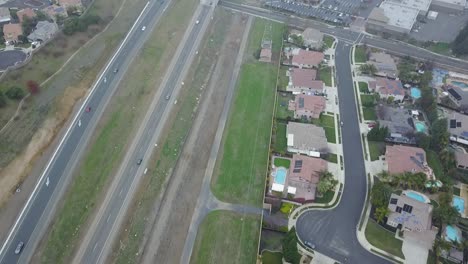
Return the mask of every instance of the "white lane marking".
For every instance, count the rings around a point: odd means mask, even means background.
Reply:
[[[46,182],[47,183],[45,183],[48,188],[50,182],[49,177],[47,177]]]
[[[30,206],[33,199],[37,194],[40,186],[53,161],[55,160],[57,154],[61,148],[63,144],[68,137],[73,126],[70,125],[67,130],[53,154],[41,176],[38,181],[34,189],[20,213],[18,217],[10,231],[7,238],[3,244],[0,250],[0,261],[3,260],[3,254],[7,245],[10,241],[14,233],[16,233],[18,226],[23,220],[24,215],[26,211]],[[71,124],[74,124],[82,112],[86,104],[94,93],[99,83],[103,76],[107,71],[114,61],[116,57],[120,51],[126,43],[129,37],[134,30],[144,12],[150,3],[148,2],[145,6],[119,47],[95,83],[90,92],[81,106],[79,110],[75,116]]]
[[[93,248],[93,252],[96,250],[98,242],[96,242]]]
[[[107,218],[106,223],[108,223],[111,216],[111,214],[109,214]]]
[[[122,188],[119,193],[119,197],[121,197],[123,190],[123,188]]]

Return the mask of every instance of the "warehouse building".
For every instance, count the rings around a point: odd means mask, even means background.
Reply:
[[[463,12],[465,8],[467,1],[465,0],[433,0],[431,6],[431,10],[433,10],[448,13],[452,13]]]
[[[371,12],[368,18],[366,26],[366,30],[370,32],[385,32],[394,35],[400,35],[409,34],[420,13],[418,9],[402,5],[402,4],[389,1],[386,1],[381,3],[379,7],[375,7]]]

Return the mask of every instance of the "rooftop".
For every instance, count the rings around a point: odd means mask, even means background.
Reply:
[[[383,73],[387,76],[392,78],[396,78],[397,76],[397,66],[395,62],[395,61],[391,55],[381,52],[374,53],[376,52],[374,52],[370,54],[370,56],[369,63],[373,64],[377,69],[379,72]]]
[[[287,143],[288,147],[291,147],[296,149],[321,152],[328,147],[327,141],[324,129],[321,127],[311,124],[298,123],[294,122],[289,122],[287,126]]]
[[[427,169],[426,153],[422,148],[405,146],[401,145],[396,145],[390,146],[389,144],[386,148],[386,154],[385,152],[386,161],[388,165],[388,172],[391,174],[397,174],[407,172],[415,173],[420,172],[426,173]]]
[[[7,22],[11,20],[10,13],[9,9],[4,7],[0,7],[0,22]]]
[[[296,188],[296,198],[303,198],[306,200],[311,200],[315,199],[316,188],[316,184],[318,183],[320,178],[319,173],[327,169],[327,162],[324,160],[319,158],[315,158],[297,154],[294,154],[292,160],[288,178],[288,186]]]
[[[391,212],[388,217],[387,223],[390,222],[401,224],[404,228],[408,228],[412,230],[418,231],[431,230],[432,226],[431,218],[433,209],[432,205],[421,202],[411,198],[404,195],[400,196],[396,194],[391,194],[390,201],[388,207]]]
[[[289,110],[295,111],[296,118],[299,118],[304,115],[309,116],[313,118],[319,118],[321,112],[325,111],[326,102],[325,98],[322,96],[300,94],[295,96],[295,100],[291,102]]]
[[[458,166],[468,167],[468,153],[466,153],[459,151],[455,151],[455,158]]]
[[[379,7],[383,12],[377,11],[379,12],[378,16],[383,16],[387,19],[379,20],[391,26],[402,28],[407,30],[411,30],[414,24],[419,13],[419,10],[414,8],[409,7],[399,4],[391,2],[386,1],[381,3]]]
[[[29,8],[24,8],[26,9],[19,10],[17,13],[18,18],[20,23],[22,23],[25,16],[26,17],[32,18],[36,16],[36,15],[33,9]]]
[[[369,82],[369,85],[375,86],[378,93],[386,95],[390,95],[394,96],[399,95],[403,96],[405,95],[405,91],[401,82],[402,81],[389,79],[385,78],[379,77],[377,79],[376,77],[376,82]]]
[[[402,135],[406,135],[414,132],[414,129],[412,117],[411,110],[394,107],[389,106],[381,104],[378,104],[376,112],[378,116],[378,120],[381,127],[387,127],[390,133],[397,133]]]
[[[290,71],[290,79],[291,85],[295,86],[304,87],[310,87],[311,82],[315,80],[317,75],[317,71],[313,69],[307,69],[291,68]]]
[[[17,41],[19,36],[23,33],[21,24],[5,24],[3,27],[3,31],[5,40],[8,41]]]
[[[316,66],[320,64],[323,60],[324,58],[324,54],[320,52],[304,50],[302,49],[297,49],[292,51],[292,56],[293,54],[292,61],[293,65],[307,65]]]
[[[39,21],[36,26],[36,28],[28,37],[28,39],[35,41],[45,41],[52,37],[53,34],[58,31],[58,27],[56,23],[52,23],[47,21]]]
[[[427,12],[429,9],[432,0],[386,0],[397,4],[399,4],[405,7],[412,8],[425,12]]]
[[[468,116],[459,113],[454,111],[448,114],[447,113],[448,125],[449,126],[448,130],[450,134],[460,136],[466,139],[468,139]]]
[[[82,5],[81,0],[58,0],[58,3],[62,6],[80,6]]]
[[[462,6],[465,7],[467,2],[466,0],[437,0],[437,2],[441,2],[449,4]]]

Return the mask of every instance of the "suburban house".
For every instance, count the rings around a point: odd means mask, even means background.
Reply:
[[[317,71],[313,69],[308,69],[292,68],[286,73],[289,77],[289,82],[286,90],[291,92],[294,94],[298,94],[308,92],[316,92],[320,93],[323,92],[324,86],[322,81],[316,80]]]
[[[290,101],[288,106],[288,110],[294,111],[294,118],[298,118],[315,119],[319,118],[321,113],[325,110],[326,102],[325,98],[322,96],[300,94],[295,96],[295,100]]]
[[[376,67],[377,71],[376,75],[390,78],[394,79],[398,77],[397,65],[391,55],[381,52],[377,52],[379,53],[371,53],[370,56],[368,63],[373,65]]]
[[[401,228],[401,230],[410,231],[417,231],[419,232],[432,229],[432,214],[433,208],[431,204],[422,202],[404,195],[398,195],[393,193],[390,198],[390,201],[388,207],[391,213],[388,215],[387,224],[393,227],[397,228]]]
[[[35,30],[27,37],[30,42],[38,41],[43,42],[48,40],[51,39],[58,30],[58,25],[54,22],[43,21],[39,21],[36,26]]]
[[[22,23],[23,22],[25,17],[30,18],[34,18],[36,15],[33,9],[29,8],[24,8],[26,9],[19,10],[17,13],[18,18],[20,23]]]
[[[291,65],[301,68],[317,68],[324,58],[324,54],[320,52],[306,50],[300,49],[294,49],[290,52],[292,56]]]
[[[320,178],[319,173],[323,171],[327,170],[327,163],[325,160],[318,158],[314,158],[297,154],[294,154],[292,159],[291,166],[289,170],[288,181],[288,193],[294,195],[294,200],[303,202],[310,201],[314,201],[316,194],[316,188]]]
[[[451,141],[466,145],[468,145],[468,116],[461,114],[457,112],[451,112],[449,115],[448,113],[446,117],[448,120],[448,132],[450,133],[450,137],[449,137]]]
[[[323,33],[316,29],[311,28],[307,28],[303,31],[302,35],[304,43],[304,46],[315,49],[319,49],[322,48],[323,44]]]
[[[395,80],[379,77],[374,81],[370,81],[369,84],[369,88],[374,91],[378,92],[380,94],[381,98],[387,98],[391,96],[393,97],[395,101],[401,101],[403,100],[405,95],[405,91],[402,84],[399,80]]]
[[[432,170],[428,165],[426,159],[426,152],[422,148],[399,145],[394,145],[392,146],[387,146],[385,156],[388,167],[387,171],[391,174],[398,174],[408,172],[412,173],[416,173],[421,172],[426,174],[429,179],[434,179],[434,176]]]
[[[81,0],[58,0],[58,4],[61,6],[65,7],[65,9],[67,9],[71,7],[74,7],[81,8],[82,6]]]
[[[455,154],[455,158],[457,166],[458,169],[467,170],[468,170],[468,153],[465,153],[461,151],[455,151],[454,154]]]
[[[47,7],[43,9],[42,9],[49,17],[55,21],[57,21],[57,17],[59,16],[64,18],[68,17],[68,14],[65,7],[56,5],[51,5]]]
[[[0,7],[0,24],[2,24],[9,23],[11,20],[10,12],[8,8],[2,7]]]
[[[6,42],[11,44],[19,41],[18,37],[22,35],[23,33],[21,24],[5,24],[3,27],[4,38]]]
[[[272,53],[271,50],[272,49],[262,48],[260,53],[259,60],[259,61],[266,62],[271,62]]]
[[[376,112],[379,125],[382,127],[387,127],[389,131],[390,135],[386,140],[397,143],[414,144],[415,146],[416,142],[414,135],[415,131],[413,118],[414,116],[414,112],[413,110],[398,108],[400,107],[393,107],[383,104],[379,104],[376,108]]]
[[[460,94],[460,93],[456,91],[455,87],[448,85],[447,84],[444,88],[446,89],[446,92],[443,94],[447,94],[445,95],[458,107],[460,107],[462,103],[463,98]]]
[[[287,139],[287,151],[293,153],[298,153],[314,157],[320,157],[321,153],[325,153],[328,152],[327,148],[328,146],[326,137],[325,132],[323,128],[312,124],[307,124],[292,122],[288,122],[286,131]]]

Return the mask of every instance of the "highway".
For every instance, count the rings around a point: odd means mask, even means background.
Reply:
[[[312,27],[317,29],[324,33],[334,36],[340,40],[350,43],[358,44],[359,43],[364,44],[385,50],[390,53],[401,56],[410,56],[421,60],[430,61],[440,66],[461,72],[468,73],[468,61],[466,61],[455,58],[444,56],[410,44],[395,40],[387,39],[365,33],[357,32],[353,31],[348,28],[335,27],[315,20],[298,17],[290,14],[283,13],[278,10],[260,8],[246,5],[242,5],[227,1],[220,1],[219,5],[226,8],[264,18],[286,23],[291,26],[301,29],[308,27]]]
[[[73,263],[104,263],[111,252],[113,242],[118,233],[124,217],[140,179],[144,173],[145,167],[165,124],[174,101],[180,89],[182,81],[188,69],[211,16],[209,12],[213,11],[214,7],[206,5],[200,5],[179,47],[178,52],[173,58],[172,63],[169,67],[164,80],[133,141],[132,146],[125,157],[112,185],[107,194],[106,198],[86,235],[77,254],[74,259]],[[141,165],[136,164],[139,159],[143,159]]]
[[[148,2],[133,25],[129,32],[94,84],[91,90],[78,111],[44,170],[28,200],[11,229],[9,234],[3,242],[0,252],[0,263],[28,263],[38,243],[48,226],[53,216],[57,203],[61,199],[68,184],[71,180],[73,170],[81,156],[105,108],[116,89],[126,70],[137,53],[150,34],[151,30],[142,31],[142,27],[154,25],[169,3],[169,0],[159,0]],[[20,241],[25,243],[22,253],[18,255],[14,254],[15,248]],[[90,112],[85,111],[86,107],[92,107]]]

